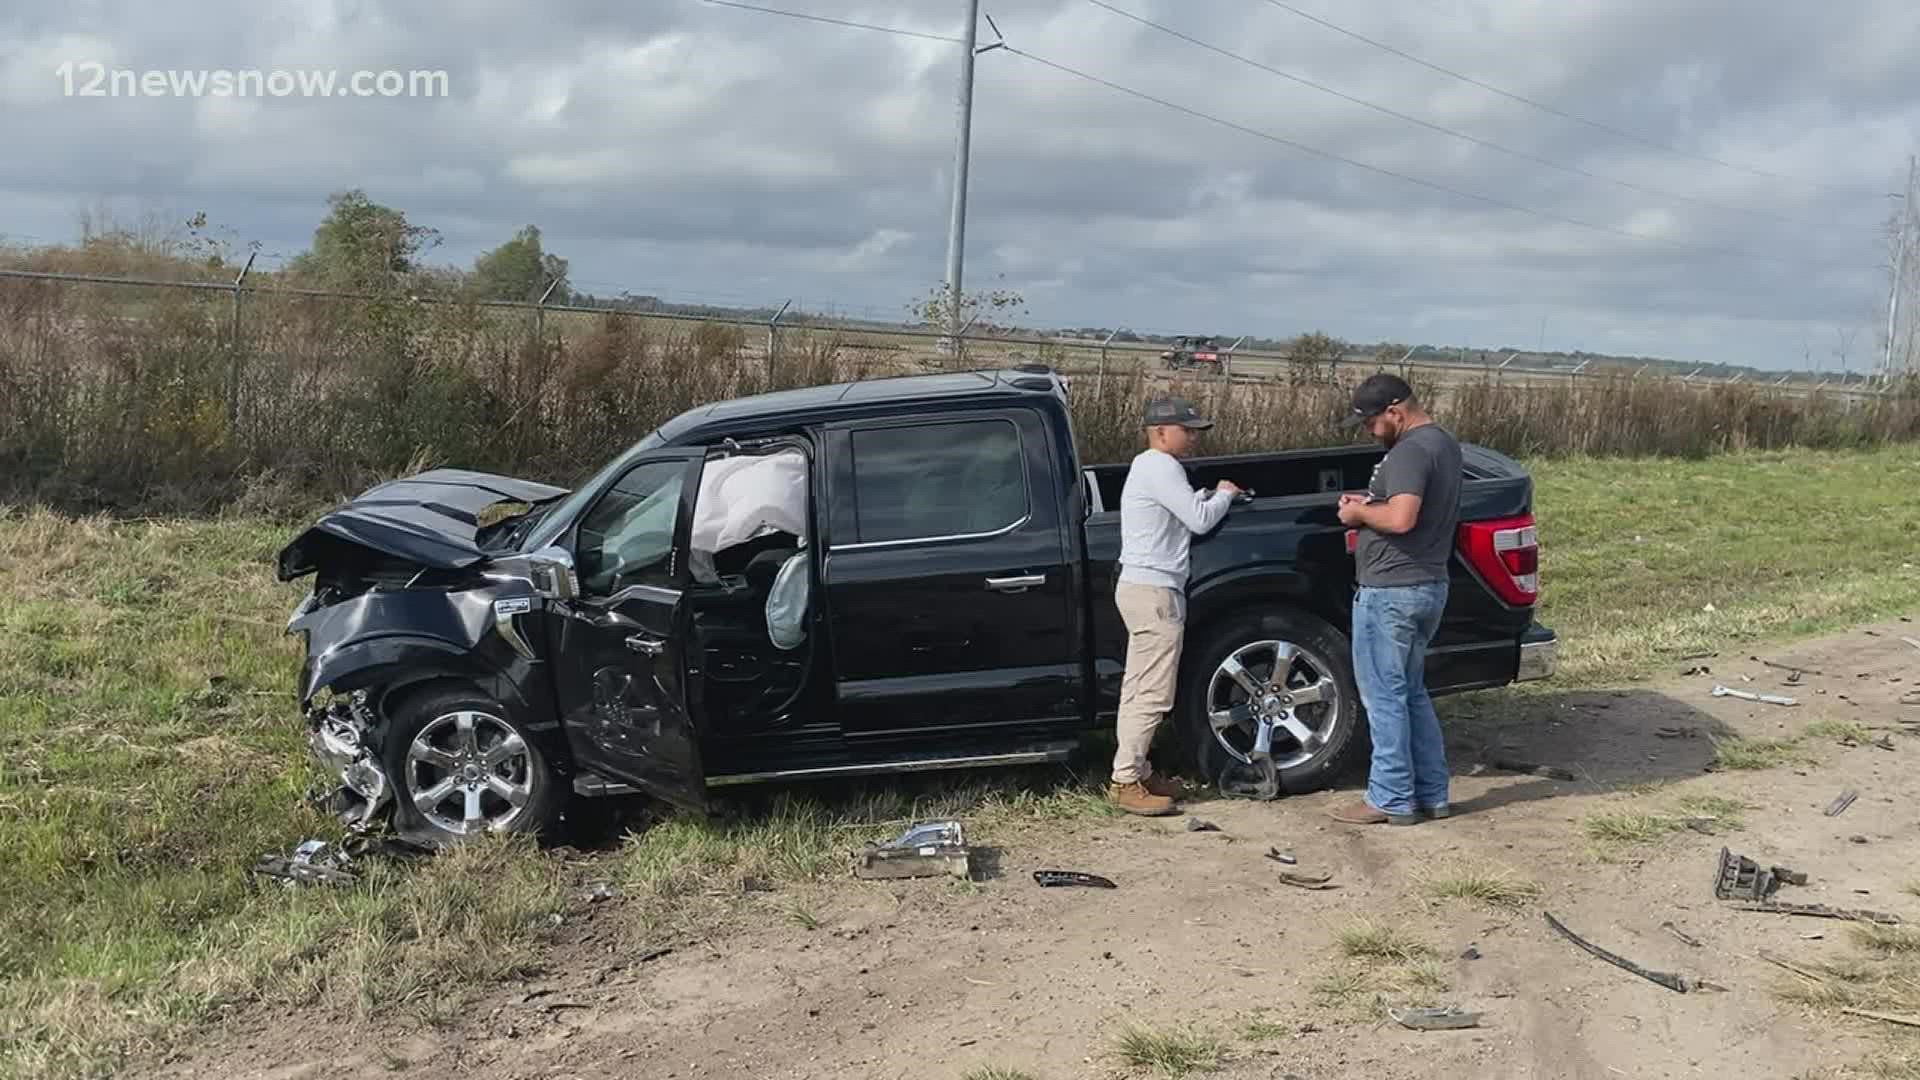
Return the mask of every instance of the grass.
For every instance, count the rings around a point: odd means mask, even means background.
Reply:
[[[1363,1022],[1376,1016],[1380,1007],[1388,1003],[1416,1006],[1436,1005],[1451,986],[1439,957],[1431,947],[1398,927],[1359,920],[1339,931],[1334,939],[1342,960],[1314,981],[1310,988],[1316,1003],[1345,1015],[1352,1022]]]
[[[963,1074],[961,1080],[1037,1080],[1032,1074],[1016,1069],[990,1066],[971,1070]]]
[[[1164,1031],[1130,1024],[1114,1038],[1113,1055],[1126,1065],[1176,1080],[1196,1072],[1211,1072],[1220,1068],[1226,1049],[1224,1043],[1214,1036],[1189,1030]]]
[[[1844,1075],[1863,1075],[1894,1080],[1920,1080],[1920,1059],[1915,1056],[1912,1030],[1853,1016],[1840,1010],[1852,1009],[1909,1016],[1920,1015],[1920,928],[1856,923],[1848,929],[1853,952],[1821,963],[1786,957],[1806,974],[1781,971],[1773,989],[1778,998],[1832,1014],[1832,1021],[1857,1025],[1881,1038],[1888,1049],[1850,1067]]]
[[[1690,823],[1704,819],[1714,833],[1742,828],[1745,805],[1741,800],[1710,794],[1696,793],[1681,796],[1674,800],[1670,810],[1625,809],[1595,812],[1581,819],[1582,832],[1593,845],[1591,853],[1603,861],[1610,861],[1624,849],[1653,845],[1671,836],[1691,829]]]
[[[1337,945],[1346,956],[1357,959],[1394,962],[1410,962],[1431,956],[1431,948],[1395,926],[1375,923],[1368,920],[1360,920],[1340,931],[1336,938]]]
[[[1808,762],[1812,757],[1799,738],[1749,738],[1736,736],[1712,740],[1715,749],[1714,766],[1724,770],[1749,771],[1765,770],[1789,764]]]
[[[1528,462],[1536,485],[1543,586],[1539,620],[1555,629],[1564,644],[1554,686],[1615,684],[1661,677],[1680,655],[1784,637],[1811,635],[1914,610],[1920,603],[1920,565],[1909,539],[1920,527],[1920,504],[1908,497],[1909,478],[1920,468],[1920,447],[1903,446],[1866,452],[1818,451],[1736,453],[1697,460],[1553,460]],[[1845,542],[1815,542],[1799,518],[1760,512],[1760,506],[1817,506],[1851,523]]]
[[[1542,891],[1537,883],[1517,877],[1511,870],[1477,865],[1462,865],[1425,878],[1418,883],[1423,894],[1435,899],[1461,900],[1494,908],[1519,909],[1538,899]]]
[[[1291,1025],[1271,1018],[1261,1010],[1256,1010],[1241,1022],[1239,1033],[1244,1040],[1251,1042],[1263,1042],[1276,1040],[1292,1034],[1297,1030],[1297,1025]]]
[[[1835,742],[1863,744],[1873,741],[1873,736],[1869,728],[1859,722],[1827,719],[1811,723],[1801,732],[1804,738],[1831,740]]]

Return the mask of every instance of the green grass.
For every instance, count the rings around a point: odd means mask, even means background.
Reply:
[[[1870,728],[1857,722],[1828,719],[1814,722],[1803,729],[1802,736],[1806,738],[1830,740],[1836,742],[1868,743],[1874,740]]]
[[[1255,1010],[1241,1021],[1239,1032],[1243,1039],[1250,1042],[1263,1042],[1276,1040],[1293,1034],[1297,1027],[1271,1018],[1264,1010]]]
[[[1541,538],[1543,595],[1539,616],[1563,641],[1557,686],[1614,683],[1660,677],[1685,652],[1735,649],[1740,643],[1819,633],[1920,608],[1920,561],[1910,539],[1920,528],[1920,502],[1911,498],[1912,478],[1920,468],[1920,447],[1905,446],[1865,452],[1781,452],[1732,454],[1698,460],[1556,460],[1531,462]],[[1848,523],[1844,541],[1814,535],[1805,517],[1768,508],[1818,506],[1822,515]]]
[[[1016,1069],[989,1066],[971,1070],[963,1074],[961,1080],[1037,1080],[1032,1074]]]
[[[1113,1055],[1126,1065],[1176,1080],[1196,1072],[1211,1072],[1220,1068],[1226,1049],[1224,1043],[1212,1035],[1188,1030],[1164,1031],[1130,1024],[1115,1037]]]
[[[1705,819],[1713,834],[1742,828],[1745,804],[1739,800],[1722,796],[1695,793],[1673,799],[1672,809],[1628,809],[1600,811],[1587,815],[1581,822],[1582,833],[1592,844],[1590,855],[1609,862],[1625,849],[1656,844],[1671,836],[1692,830],[1689,822]]]
[[[1397,927],[1373,922],[1369,920],[1360,920],[1338,932],[1336,941],[1341,951],[1348,957],[1367,960],[1395,962],[1410,962],[1426,958],[1432,954],[1431,948]]]

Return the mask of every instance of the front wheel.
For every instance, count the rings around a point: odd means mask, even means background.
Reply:
[[[1282,792],[1297,793],[1324,788],[1363,751],[1361,711],[1347,636],[1323,620],[1292,608],[1230,616],[1200,635],[1186,667],[1180,700],[1187,744],[1206,781],[1215,781],[1230,763],[1251,761],[1262,719],[1272,722],[1270,751]]]
[[[558,782],[537,740],[513,722],[507,709],[479,691],[451,688],[431,692],[406,703],[397,713],[385,739],[383,760],[395,793],[395,824],[401,835],[439,846],[485,833],[539,832],[553,821],[559,802]]]

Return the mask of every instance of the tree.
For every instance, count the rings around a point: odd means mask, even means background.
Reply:
[[[419,253],[440,243],[438,231],[410,223],[402,211],[372,202],[362,190],[353,189],[328,196],[329,213],[316,229],[311,249],[296,258],[289,269],[326,287],[354,291],[387,291],[394,286],[398,277],[415,272]]]
[[[944,332],[952,325],[964,327],[973,324],[969,334],[988,334],[1011,329],[1000,322],[1004,316],[1024,314],[1026,302],[1018,292],[1002,289],[970,292],[962,291],[957,302],[958,319],[954,319],[956,305],[945,285],[938,285],[931,288],[924,298],[911,308],[915,315],[922,321]]]
[[[556,285],[550,300],[564,304],[570,297],[567,260],[543,252],[540,230],[528,224],[507,241],[476,259],[471,284],[477,295],[486,299],[538,300],[551,283]]]

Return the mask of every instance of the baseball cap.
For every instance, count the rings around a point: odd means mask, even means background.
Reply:
[[[1345,428],[1356,427],[1382,413],[1389,407],[1409,399],[1414,395],[1410,385],[1395,375],[1380,373],[1363,380],[1355,390],[1351,399],[1351,409],[1340,425]]]
[[[1195,430],[1203,430],[1213,427],[1213,422],[1202,417],[1193,403],[1182,397],[1158,397],[1148,403],[1144,416],[1144,425],[1148,427],[1164,425],[1175,425]]]

